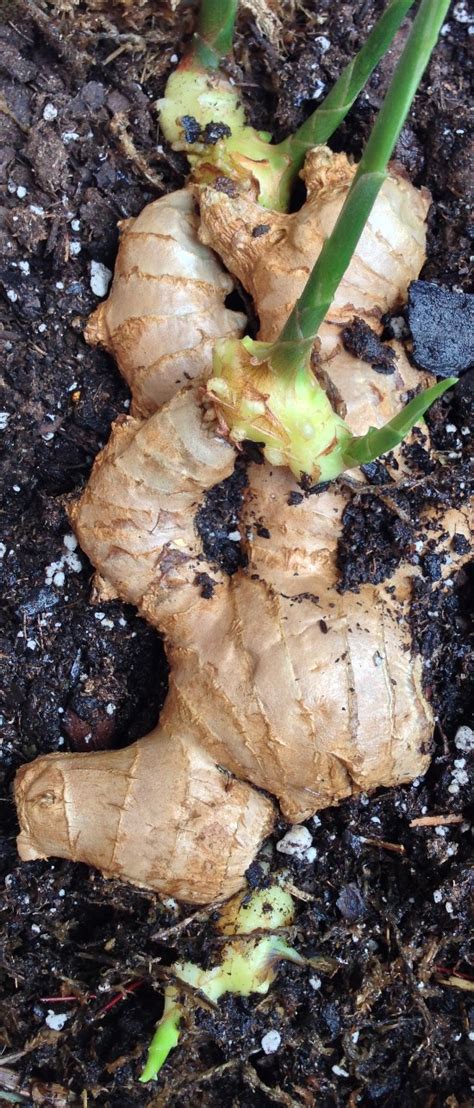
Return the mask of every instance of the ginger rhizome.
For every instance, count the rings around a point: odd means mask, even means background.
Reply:
[[[408,620],[410,579],[416,569],[399,569],[389,588],[365,584],[357,595],[337,592],[337,544],[348,493],[336,485],[294,506],[295,481],[287,467],[251,466],[240,528],[249,563],[230,576],[208,563],[193,519],[207,492],[233,472],[236,449],[219,435],[209,397],[203,403],[208,363],[199,382],[182,390],[162,365],[168,399],[162,403],[158,349],[145,357],[137,342],[137,377],[132,363],[134,343],[127,344],[128,283],[115,285],[102,313],[112,320],[113,350],[120,362],[122,339],[137,412],[158,408],[149,418],[125,417],[118,421],[71,516],[82,546],[97,570],[96,593],[129,601],[164,635],[171,670],[169,698],[155,731],[126,750],[96,754],[45,756],[18,773],[16,792],[21,828],[19,847],[22,858],[60,856],[92,863],[108,873],[196,904],[227,896],[243,885],[245,870],[276,817],[275,799],[287,819],[297,822],[353,793],[409,781],[426,770],[434,719],[421,689],[421,660],[412,655]],[[340,332],[355,312],[378,327],[381,314],[399,306],[423,262],[427,198],[393,173],[379,191],[369,222],[312,349],[315,379],[326,382],[332,410],[354,436],[362,437],[370,425],[378,429],[397,415],[408,392],[417,389],[421,381],[397,343],[394,373],[384,377],[343,349]],[[264,212],[249,199],[201,191],[203,235],[255,300],[263,342],[277,339],[340,212],[353,172],[342,157],[319,150],[308,163],[309,196],[300,213],[290,216]],[[151,283],[147,270],[134,272],[136,304],[140,304],[139,277],[150,316],[174,315],[165,308],[171,277],[168,260]],[[439,521],[445,532],[466,528],[460,512]],[[223,312],[221,277],[214,277],[217,302]],[[203,570],[210,577],[212,597],[201,588]],[[181,350],[190,349],[184,312]],[[446,4],[437,0],[431,7],[441,19]],[[157,242],[146,243],[151,266]],[[263,538],[258,522],[263,520],[270,536]],[[187,355],[172,351],[182,367]]]
[[[380,586],[365,585],[356,596],[335,591],[337,542],[347,493],[334,487],[293,507],[287,502],[296,485],[288,470],[252,465],[241,531],[247,539],[248,567],[230,577],[207,566],[192,517],[207,490],[232,472],[235,457],[200,407],[195,389],[179,393],[145,422],[127,416],[115,425],[109,444],[98,458],[84,496],[74,509],[73,522],[83,547],[98,570],[101,590],[129,601],[164,634],[171,671],[169,700],[153,735],[125,751],[103,754],[46,756],[20,772],[17,795],[22,831],[19,848],[29,858],[55,853],[93,863],[108,872],[196,903],[233,891],[224,869],[238,888],[254,851],[273,823],[273,806],[252,784],[276,796],[287,819],[298,821],[354,792],[410,780],[427,769],[433,720],[421,689],[421,662],[410,653],[408,601],[410,569],[398,573],[395,594]],[[383,377],[342,349],[339,326],[335,324],[332,363],[338,366],[338,389],[348,397],[346,418],[356,433],[367,424],[385,422],[400,406],[400,397],[420,381],[398,346],[395,374]],[[212,768],[222,789],[199,833],[193,835],[196,780],[191,768],[176,759],[173,790],[162,787],[159,760],[173,757],[173,739],[181,750],[196,749]],[[91,812],[70,793],[75,778],[110,766],[109,789],[113,788],[115,759],[128,755],[135,767],[125,810],[123,786],[110,793],[110,806],[94,805],[94,842],[89,839]],[[234,838],[227,828],[236,822],[227,808],[224,790],[238,781],[242,817]],[[142,743],[155,747],[156,772],[139,765]],[[201,595],[199,572],[209,570],[215,591],[209,600]],[[260,538],[254,520],[267,522],[272,539]],[[53,829],[53,812],[61,822],[61,836]]]

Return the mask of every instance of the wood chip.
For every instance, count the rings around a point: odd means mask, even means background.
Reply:
[[[375,838],[371,838],[363,836],[359,836],[359,841],[368,845],[375,846],[398,854],[405,855],[406,853],[405,845],[393,843]]]
[[[438,983],[442,985],[461,989],[467,991],[474,992],[474,981],[473,981],[453,975],[448,977],[437,977],[436,979]]]
[[[413,819],[409,824],[410,827],[437,826],[441,826],[453,824],[461,824],[464,819],[463,815],[457,814],[449,814],[441,815],[427,815]]]

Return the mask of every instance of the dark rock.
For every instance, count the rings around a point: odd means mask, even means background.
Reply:
[[[469,368],[474,362],[474,295],[450,291],[431,282],[416,281],[411,284],[409,291],[408,320],[413,340],[413,358],[420,367],[442,377],[447,377]]]
[[[354,922],[364,917],[367,911],[366,905],[361,893],[355,884],[348,884],[342,888],[338,898],[336,904],[344,919],[350,922]]]

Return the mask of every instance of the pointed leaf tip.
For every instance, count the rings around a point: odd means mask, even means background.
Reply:
[[[388,452],[398,445],[436,400],[457,383],[458,378],[452,377],[443,380],[419,394],[402,409],[400,413],[382,427],[378,429],[372,427],[362,436],[353,437],[344,453],[344,460],[347,467],[366,464]]]

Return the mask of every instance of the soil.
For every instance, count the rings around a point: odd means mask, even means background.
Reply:
[[[192,26],[192,13],[186,4],[173,13],[164,2],[5,0],[0,34],[1,342],[4,363],[3,468],[4,683],[1,811],[4,827],[0,858],[4,888],[2,911],[0,1099],[26,1104],[98,1106],[169,1105],[292,1105],[461,1106],[469,1102],[468,1070],[474,1039],[473,971],[468,948],[469,858],[468,785],[468,567],[441,579],[442,555],[434,541],[412,599],[413,638],[426,663],[424,682],[437,716],[431,769],[413,785],[351,800],[308,823],[318,855],[314,864],[289,860],[294,885],[301,891],[292,942],[304,955],[338,960],[336,972],[283,965],[268,997],[226,998],[215,1013],[195,1006],[158,1085],[145,1088],[137,1080],[161,1003],[166,967],[179,957],[209,962],[219,950],[211,919],[104,878],[83,866],[57,861],[19,865],[15,849],[16,820],[10,788],[16,767],[46,751],[95,749],[130,742],[154,725],[166,691],[166,660],[158,636],[118,601],[93,608],[90,601],[91,566],[74,545],[66,513],[67,502],[83,485],[114,418],[129,408],[129,394],[109,358],[84,344],[84,321],[99,301],[91,286],[91,262],[113,269],[118,222],[182,181],[184,162],[159,143],[155,102]],[[396,153],[414,180],[434,194],[424,278],[460,292],[468,289],[468,12],[464,1],[454,4]],[[437,405],[430,420],[435,452],[420,438],[407,448],[412,484],[398,484],[393,469],[379,463],[369,471],[370,493],[356,490],[346,515],[340,555],[341,588],[359,588],[368,575],[385,581],[401,559],[416,559],[416,540],[426,503],[457,504],[466,494],[467,429],[473,386],[467,377]],[[382,4],[377,0],[285,4],[278,42],[270,42],[243,5],[232,72],[242,88],[252,122],[283,135],[301,121],[359,45]],[[381,66],[334,139],[334,146],[358,156],[385,88],[394,53]],[[241,474],[208,505],[200,523],[209,536],[213,511],[227,558],[245,477]],[[278,1051],[265,1055],[260,1040],[272,1028],[282,1035]],[[410,826],[425,815],[439,814],[444,823]],[[257,861],[248,876],[256,884],[263,876]],[[265,853],[274,868],[281,859],[269,845]],[[212,595],[212,569],[200,583]]]

